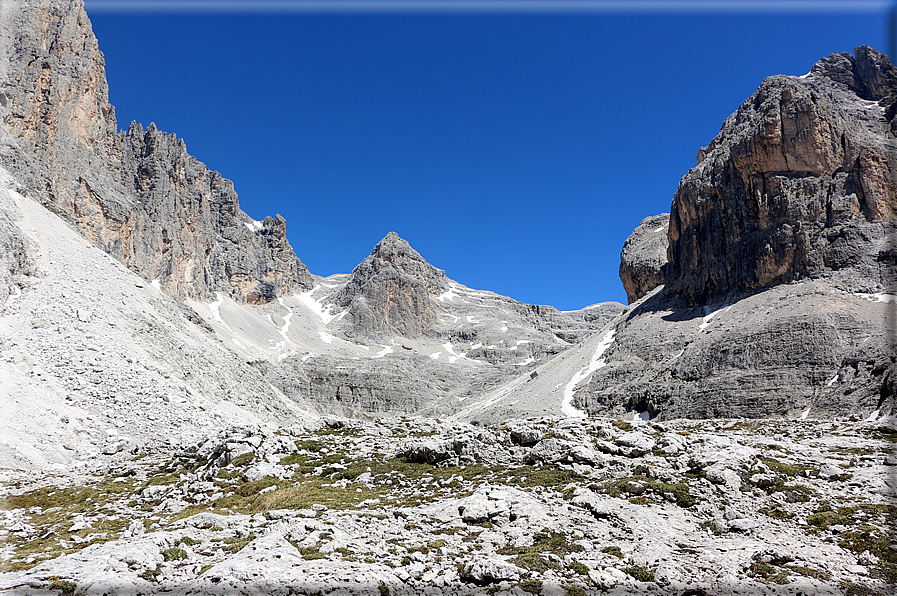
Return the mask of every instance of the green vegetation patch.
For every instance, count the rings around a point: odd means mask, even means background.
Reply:
[[[890,583],[897,583],[897,551],[891,550],[890,545],[897,537],[893,532],[887,533],[876,527],[869,525],[861,525],[853,531],[842,533],[838,543],[843,549],[858,553],[868,551],[879,558],[879,563],[873,570],[873,575],[885,580]]]
[[[658,495],[662,495],[665,493],[670,493],[674,496],[674,500],[677,505],[684,508],[690,507],[698,501],[690,492],[688,484],[684,483],[678,483],[672,484],[656,481],[643,476],[632,476],[624,478],[611,480],[604,482],[603,487],[605,493],[611,496],[620,497],[624,494],[623,490],[626,484],[631,481],[643,484],[649,490]]]
[[[633,565],[622,569],[623,572],[629,575],[638,581],[645,582],[653,582],[655,579],[655,573],[643,566],[637,565]]]
[[[162,551],[161,553],[163,557],[166,562],[170,561],[181,560],[187,559],[187,554],[185,550],[178,548],[170,548]]]
[[[795,515],[781,509],[777,507],[764,507],[759,509],[759,512],[771,518],[783,520],[792,519]]]
[[[549,569],[560,569],[562,565],[551,561],[542,555],[550,553],[562,558],[564,555],[584,551],[582,546],[569,543],[565,534],[544,529],[535,535],[533,545],[525,547],[505,547],[498,550],[498,554],[511,555],[517,555],[513,561],[518,567],[541,573]]]
[[[773,583],[782,585],[790,583],[789,574],[789,570],[765,563],[759,562],[754,562],[750,568],[749,573],[764,583]]]
[[[518,583],[517,587],[526,592],[533,594],[540,594],[542,590],[542,581],[533,578],[529,578]]]
[[[798,464],[788,464],[771,457],[760,456],[759,458],[773,473],[794,477],[800,475],[805,471],[817,472],[817,471],[814,467]]]
[[[57,487],[46,487],[9,497],[0,499],[0,510],[26,509],[36,511],[29,514],[28,522],[37,531],[26,536],[11,534],[4,538],[5,545],[13,548],[14,557],[0,562],[0,572],[28,570],[43,561],[79,551],[88,546],[115,539],[120,532],[127,528],[130,520],[120,519],[113,505],[116,501],[128,500],[137,487],[134,478],[121,481],[111,478],[105,478],[93,485],[61,488]],[[73,532],[67,531],[79,515],[98,518],[90,527]],[[114,519],[102,519],[108,516]]]
[[[601,551],[602,553],[609,554],[616,557],[621,559],[623,558],[623,554],[619,546],[608,546],[602,548]]]

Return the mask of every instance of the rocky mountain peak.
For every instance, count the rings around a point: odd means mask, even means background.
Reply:
[[[792,281],[828,277],[844,289],[875,293],[894,286],[897,264],[889,248],[895,233],[894,219],[897,214],[897,118],[897,73],[885,55],[863,46],[854,54],[833,54],[819,61],[808,76],[799,77],[778,75],[770,77],[724,123],[720,132],[707,149],[701,150],[697,166],[683,176],[671,207],[668,282],[688,306],[699,306]]]
[[[356,332],[370,334],[388,334],[414,337],[423,334],[435,320],[430,303],[430,298],[446,290],[448,285],[445,273],[429,264],[409,243],[394,232],[390,232],[354,270],[348,283],[336,296],[334,300],[337,305],[350,311]]]
[[[864,44],[854,50],[854,55],[847,53],[833,53],[819,60],[810,71],[811,75],[823,76],[846,86],[863,99],[876,101],[897,94],[897,70],[887,56]]]
[[[156,281],[170,295],[208,300],[221,293],[243,303],[263,304],[311,285],[311,275],[288,244],[282,219],[263,224],[242,213],[233,184],[189,154],[183,140],[161,131],[152,123],[145,128],[134,121],[126,132],[118,132],[113,106],[109,104],[104,62],[82,2],[63,0],[21,0],[4,4],[0,14],[0,59],[4,64],[0,78],[0,163],[33,191],[35,197],[73,220],[93,243],[145,278]]]
[[[388,264],[403,272],[418,278],[425,279],[430,283],[440,285],[440,280],[444,280],[445,276],[444,272],[432,266],[404,239],[392,230],[375,246],[365,261],[384,265]]]

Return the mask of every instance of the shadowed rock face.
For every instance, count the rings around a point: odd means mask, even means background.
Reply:
[[[0,75],[0,162],[26,184],[30,194],[68,210],[88,239],[147,279],[157,280],[169,294],[200,299],[213,298],[218,291],[244,303],[261,304],[312,285],[310,275],[287,242],[283,218],[255,222],[240,210],[233,184],[188,154],[183,141],[154,128],[132,124],[128,132],[117,132],[113,105],[109,104],[103,57],[80,0],[20,0],[0,10],[0,26],[12,33],[1,38],[0,59],[8,65]]]
[[[897,105],[897,71],[885,56],[865,46],[850,54],[834,54],[818,62],[806,77],[772,76],[725,121],[719,135],[699,153],[698,164],[682,179],[671,208],[668,282],[689,306],[698,306],[781,283],[808,278],[827,277],[844,289],[877,293],[895,282],[895,260],[892,247],[897,231],[893,220],[897,209],[897,144],[894,116]]]
[[[444,272],[427,263],[422,256],[394,232],[390,232],[354,270],[350,281],[333,300],[340,308],[347,308],[352,318],[355,331],[370,334],[389,334],[413,337],[422,335],[435,321],[430,298],[445,291],[448,287]]]
[[[669,214],[665,213],[645,218],[627,239],[621,252],[620,278],[626,291],[629,304],[633,303],[658,286],[666,283],[662,267],[667,261]]]

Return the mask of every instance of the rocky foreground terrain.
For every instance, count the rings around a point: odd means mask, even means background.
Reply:
[[[528,594],[641,593],[672,594],[884,594],[897,579],[897,483],[895,479],[897,424],[842,421],[730,420],[663,422],[541,418],[487,427],[403,418],[363,422],[333,418],[271,432],[249,427],[221,429],[196,443],[119,458],[114,465],[5,488],[3,566],[10,572],[0,576],[0,588],[20,593],[331,594]]]
[[[391,231],[350,274],[320,277],[309,272],[288,244],[283,217],[255,221],[241,210],[232,183],[191,156],[181,138],[135,123],[120,132],[108,96],[102,54],[81,0],[22,0],[0,4],[0,589],[10,594],[677,594],[889,594],[897,584],[897,316],[897,70],[884,55],[867,46],[821,59],[805,76],[772,76],[734,112],[682,180],[669,213],[646,218],[622,247],[620,274],[630,305],[605,302],[568,312],[462,286]]]

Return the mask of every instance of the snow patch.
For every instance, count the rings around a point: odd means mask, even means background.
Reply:
[[[897,295],[893,294],[881,293],[868,294],[864,293],[856,293],[855,295],[866,299],[872,302],[881,302],[886,303],[897,302]]]
[[[873,412],[865,420],[865,422],[874,422],[879,418],[880,414],[880,410],[877,410]]]
[[[476,344],[472,344],[470,348],[472,350],[478,349],[479,348],[483,346],[483,344],[482,343],[478,343]]]
[[[294,296],[310,310],[319,317],[325,325],[329,324],[338,315],[331,314],[329,305],[325,308],[321,300],[316,300],[311,296],[321,285],[317,285],[307,292],[297,294]]]
[[[380,358],[384,357],[388,354],[393,353],[393,346],[389,345],[379,344],[384,348],[372,357],[374,358]]]
[[[468,316],[470,315],[466,316],[466,319],[468,323],[480,323],[481,321],[477,319],[473,316]]]
[[[516,366],[525,366],[531,363],[535,362],[535,359],[532,357],[530,357],[525,360],[519,363],[514,363],[511,365]]]
[[[151,285],[157,289],[161,290],[161,283],[159,279],[155,279],[150,282]]]
[[[718,309],[714,311],[710,312],[710,307],[704,306],[703,308],[705,315],[703,318],[703,322],[700,326],[700,330],[705,330],[710,324],[711,319],[719,313],[724,311],[728,311],[731,305],[723,305]]]
[[[830,387],[839,380],[839,376],[837,373],[835,376],[826,383],[826,387]]]
[[[435,352],[430,355],[430,358],[434,360],[438,360],[442,354],[442,352]]]
[[[217,301],[208,304],[209,308],[214,319],[219,322],[226,325],[221,316],[220,311],[220,305],[222,304],[224,297],[220,292],[216,292]],[[159,281],[157,280],[151,283],[155,284]]]
[[[335,338],[334,336],[324,331],[319,331],[319,335],[322,340],[327,344],[331,344]]]
[[[255,220],[251,220],[251,222],[244,222],[244,224],[251,232],[255,232],[263,229],[263,223]]]
[[[291,319],[294,313],[292,309],[285,306],[282,298],[278,298],[279,303],[286,308],[289,312],[283,317],[284,321],[283,326],[279,328],[279,332],[287,344],[287,345],[291,342],[287,336],[287,332],[291,323],[290,319]]]
[[[579,410],[572,405],[575,387],[583,380],[595,371],[605,366],[607,362],[601,357],[614,341],[615,330],[611,330],[600,341],[588,365],[584,367],[574,375],[564,388],[564,397],[561,405],[562,413],[567,416],[574,417],[585,417],[585,413]]]
[[[442,345],[442,346],[449,355],[449,362],[452,363],[456,362],[459,359],[470,360],[466,357],[466,353],[462,354],[455,352],[454,346],[450,343],[446,343]]]
[[[811,408],[807,406],[807,408],[801,415],[798,419],[800,421],[806,420],[810,412]]]
[[[460,295],[454,292],[454,288],[450,287],[447,291],[440,295],[435,297],[435,299],[441,302],[445,302],[447,300],[454,303],[454,297],[460,297]]]

